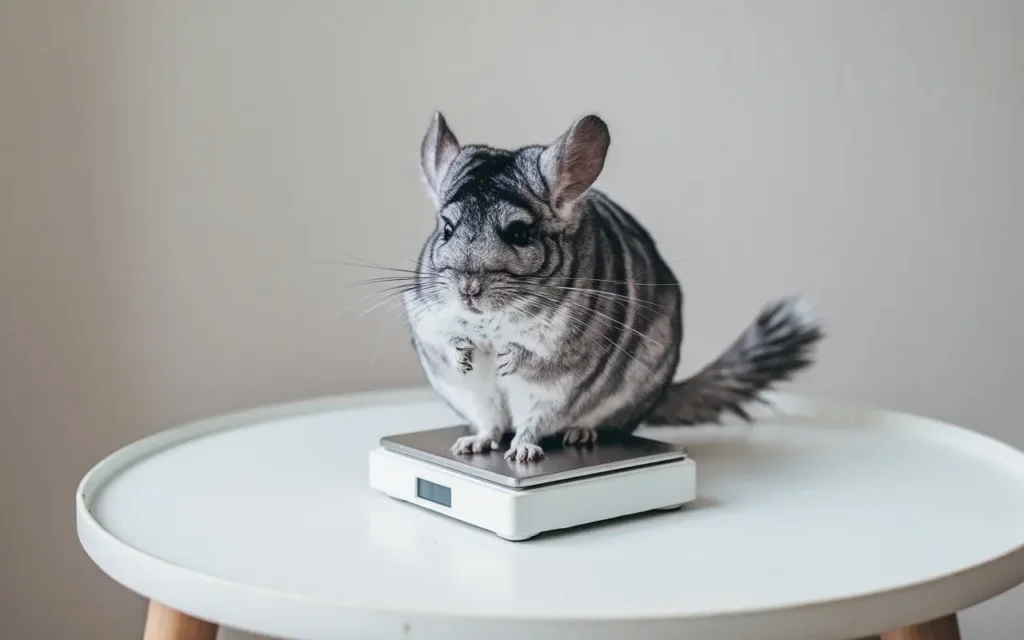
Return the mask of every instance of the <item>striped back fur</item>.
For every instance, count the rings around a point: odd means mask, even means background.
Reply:
[[[423,178],[436,210],[436,223],[420,254],[415,283],[404,297],[414,344],[431,385],[471,424],[474,433],[454,444],[455,451],[467,454],[495,449],[505,434],[515,433],[507,455],[523,462],[543,455],[542,439],[559,434],[568,444],[592,442],[602,430],[630,431],[647,419],[659,425],[714,420],[725,410],[744,414],[742,405],[777,380],[785,379],[810,363],[808,351],[820,337],[820,330],[791,302],[775,303],[772,330],[748,332],[735,346],[685,385],[672,385],[683,336],[681,287],[648,233],[630,213],[592,185],[601,172],[610,141],[606,124],[594,115],[580,119],[553,143],[508,150],[482,145],[460,145],[441,114],[436,114],[421,146]]]

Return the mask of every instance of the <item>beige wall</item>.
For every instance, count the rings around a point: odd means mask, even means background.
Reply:
[[[688,287],[686,369],[691,369],[724,346],[767,298],[799,289],[815,297],[832,330],[819,367],[794,388],[941,416],[1024,446],[1015,394],[1024,376],[1020,331],[1024,308],[1019,252],[1024,236],[1024,18],[1022,3],[768,2],[739,11],[719,2],[216,2],[0,2],[0,618],[7,638],[129,638],[140,628],[142,603],[99,573],[79,549],[74,533],[72,495],[80,475],[112,448],[181,421],[263,402],[421,381],[400,324],[383,308],[357,321],[336,313],[357,298],[347,284],[361,276],[353,269],[317,264],[349,254],[398,265],[414,255],[431,221],[417,172],[419,138],[433,107],[443,108],[460,139],[510,145],[549,140],[577,116],[594,109],[608,120],[614,140],[602,185],[648,224]],[[1021,635],[1023,592],[1017,591],[965,614],[965,637],[999,639]]]

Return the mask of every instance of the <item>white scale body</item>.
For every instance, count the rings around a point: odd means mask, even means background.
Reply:
[[[386,437],[369,455],[369,486],[390,496],[476,526],[511,541],[523,541],[541,533],[649,511],[676,509],[696,498],[696,465],[682,447],[633,435],[621,436],[586,447],[546,445],[544,459],[526,464],[503,459],[506,444],[497,451],[481,454],[456,455],[450,452],[451,445],[468,430],[464,427],[451,427]]]

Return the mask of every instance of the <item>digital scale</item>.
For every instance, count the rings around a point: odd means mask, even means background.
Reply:
[[[457,455],[449,450],[458,437],[470,434],[466,425],[384,437],[369,456],[369,486],[390,496],[488,530],[509,541],[523,541],[541,533],[649,511],[674,509],[696,499],[696,466],[683,447],[628,434],[602,438],[598,444],[580,447],[555,444],[545,446],[545,457],[537,461],[523,463],[506,460],[507,439],[496,452]]]

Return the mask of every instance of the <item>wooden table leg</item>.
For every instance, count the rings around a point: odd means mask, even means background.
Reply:
[[[143,640],[216,640],[218,626],[212,623],[196,619],[152,600],[149,604]]]
[[[961,640],[956,614],[951,614],[941,618],[881,634],[882,640]]]

